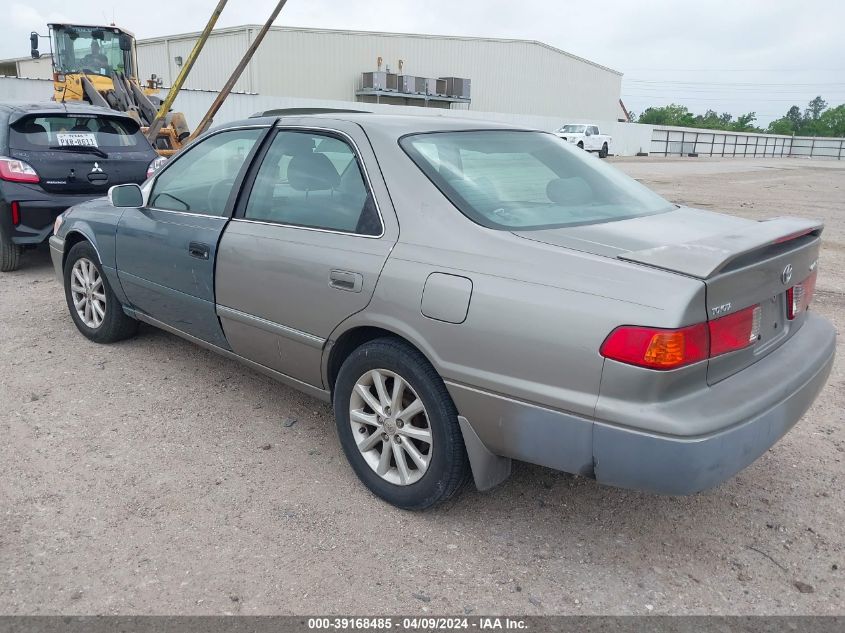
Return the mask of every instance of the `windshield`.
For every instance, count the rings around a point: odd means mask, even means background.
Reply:
[[[561,227],[612,221],[670,211],[673,205],[634,180],[593,156],[573,148],[553,134],[523,131],[467,131],[450,133],[430,133],[405,136],[399,143],[418,166],[460,211],[470,219],[486,227],[504,230],[524,230]]]
[[[571,125],[565,125],[560,128],[557,132],[572,133],[584,133],[586,126],[584,125],[575,125],[569,124]]]
[[[130,42],[129,36],[122,34],[119,30],[102,27],[62,26],[54,29],[57,72],[70,73],[84,71],[107,76],[113,71],[119,71],[134,77],[130,51],[121,50],[120,40],[124,37],[124,47]]]
[[[12,148],[24,150],[44,150],[54,147],[71,147],[85,146],[109,150],[123,149],[132,150],[148,149],[149,145],[136,122],[130,119],[105,117],[93,115],[46,115],[27,117],[12,124],[9,143]]]

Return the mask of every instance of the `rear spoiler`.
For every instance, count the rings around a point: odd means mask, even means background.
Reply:
[[[742,231],[722,234],[691,242],[666,245],[639,251],[633,251],[618,255],[618,259],[639,263],[675,272],[702,279],[708,279],[719,273],[735,260],[756,250],[809,235],[820,236],[824,226],[822,222],[793,217],[783,217],[759,222]]]

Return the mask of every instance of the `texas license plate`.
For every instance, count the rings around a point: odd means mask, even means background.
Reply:
[[[79,146],[98,147],[98,146],[95,134],[91,133],[77,132],[68,132],[64,133],[57,133],[57,139],[59,146]]]

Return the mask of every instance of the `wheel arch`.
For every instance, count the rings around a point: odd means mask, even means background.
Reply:
[[[398,332],[379,325],[368,325],[358,324],[350,327],[339,334],[333,341],[327,350],[324,362],[324,376],[325,384],[329,392],[333,392],[336,379],[344,360],[356,349],[367,342],[380,338],[388,337],[397,339],[409,345],[419,352],[437,369],[431,358],[422,347],[406,336]]]
[[[95,241],[85,230],[77,226],[75,226],[67,232],[64,238],[64,248],[62,256],[62,269],[64,269],[70,250],[77,244],[84,241],[90,243],[96,252],[102,266],[103,262],[99,249]]]

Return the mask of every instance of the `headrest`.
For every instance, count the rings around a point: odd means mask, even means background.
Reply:
[[[334,189],[339,183],[339,176],[336,169],[329,158],[323,154],[311,153],[295,155],[289,163],[287,172],[289,184],[295,189],[301,191],[317,191]]]
[[[25,123],[23,127],[23,133],[28,134],[46,134],[46,129],[45,127],[30,120]]]
[[[552,180],[547,184],[546,191],[547,197],[553,202],[565,205],[571,205],[587,203],[592,199],[592,190],[588,183],[582,178],[578,177],[572,177],[570,178],[560,178]]]
[[[292,156],[298,156],[298,155],[312,152],[315,145],[314,138],[306,134],[291,132],[285,132],[282,145],[282,149],[283,155]]]

